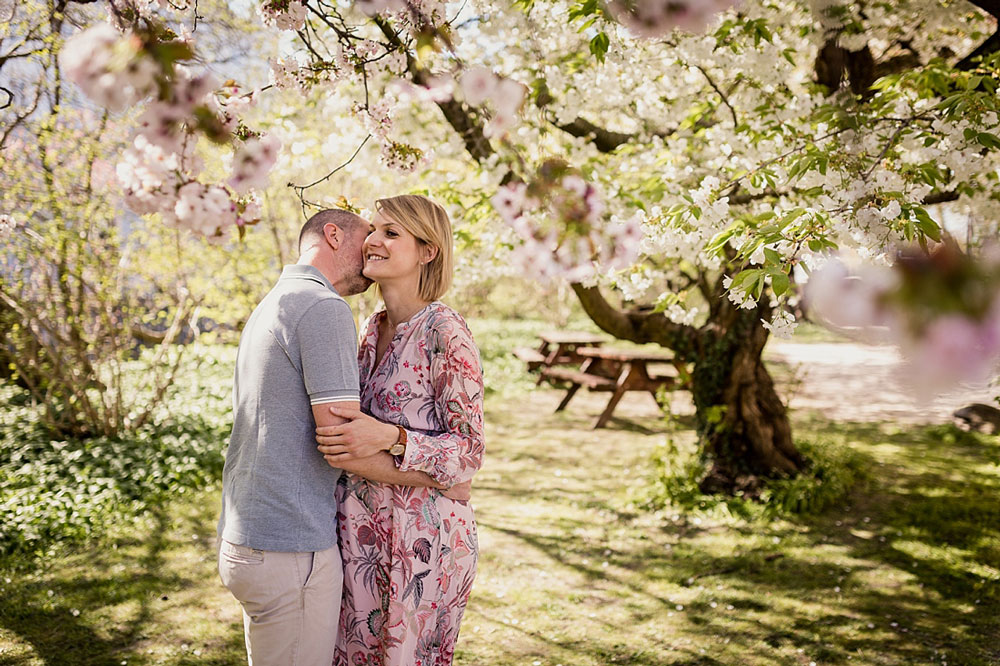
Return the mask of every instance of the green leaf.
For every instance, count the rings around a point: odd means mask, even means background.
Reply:
[[[976,139],[978,143],[988,148],[994,149],[1000,146],[1000,139],[994,135],[986,132],[981,132],[976,134]]]
[[[925,235],[935,241],[940,241],[940,227],[927,212],[925,209],[919,206],[913,206],[911,210],[916,227]]]
[[[772,290],[776,296],[780,296],[786,292],[790,285],[790,279],[785,273],[781,272],[770,272]]]
[[[764,254],[768,265],[783,265],[783,260],[781,256],[778,252],[771,248],[764,248]]]
[[[584,0],[584,1],[574,5],[570,9],[568,16],[570,21],[583,16],[589,16],[598,12],[598,4],[597,0]]]
[[[597,60],[602,63],[605,61],[605,56],[609,47],[609,38],[605,32],[600,32],[591,39],[590,44],[590,50]]]
[[[733,279],[730,288],[738,289],[749,292],[754,288],[763,275],[763,270],[759,269],[746,269],[737,274]]]

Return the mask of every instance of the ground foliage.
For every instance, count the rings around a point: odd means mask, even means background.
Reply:
[[[6,508],[0,516],[0,555],[31,556],[41,554],[53,543],[91,539],[111,529],[126,529],[129,522],[147,517],[150,510],[183,493],[211,485],[221,478],[224,448],[231,424],[229,417],[232,365],[235,356],[233,348],[196,348],[184,371],[185,381],[175,386],[167,401],[157,409],[157,421],[124,438],[97,437],[74,440],[53,440],[29,395],[11,383],[0,387],[0,502]]]
[[[562,391],[544,388],[511,396],[496,391],[487,398],[488,456],[473,490],[483,555],[455,661],[457,665],[714,665],[833,664],[844,665],[955,664],[985,666],[998,663],[1000,555],[998,445],[994,438],[956,435],[951,429],[871,424],[837,424],[794,417],[802,439],[841,443],[865,458],[875,483],[861,485],[821,515],[735,517],[720,507],[637,510],[638,491],[646,483],[649,459],[663,442],[662,417],[642,395],[623,401],[610,428],[596,432],[587,428],[605,396],[581,394],[570,411],[552,413]],[[48,556],[42,564],[0,567],[0,664],[245,664],[239,608],[216,578],[214,534],[218,489],[179,496],[176,501],[154,507],[149,520],[126,534]]]

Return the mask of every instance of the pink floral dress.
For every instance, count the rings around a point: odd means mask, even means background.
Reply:
[[[471,504],[446,498],[430,488],[384,485],[345,472],[337,486],[339,539],[344,566],[344,590],[335,664],[354,666],[450,666],[462,617],[471,589],[478,557],[476,525]],[[421,470],[447,486],[471,479],[481,465],[484,449],[483,426],[483,378],[478,350],[463,318],[441,302],[433,302],[400,326],[376,368],[375,359],[379,324],[385,312],[376,313],[369,321],[359,352],[362,410],[384,422],[402,425],[409,435],[405,455],[396,458],[400,471]]]

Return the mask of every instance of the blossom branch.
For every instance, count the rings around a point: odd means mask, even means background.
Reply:
[[[370,133],[362,141],[351,156],[346,161],[335,168],[324,176],[309,184],[300,186],[290,182],[286,185],[292,188],[295,192],[300,201],[304,216],[306,206],[320,207],[319,205],[311,202],[306,201],[304,193],[308,189],[328,180],[338,172],[353,162],[362,149],[372,137]]]
[[[445,118],[462,140],[469,155],[478,162],[484,162],[494,151],[484,133],[483,124],[472,116],[463,104],[453,99],[435,102]],[[430,73],[425,69],[420,67],[412,55],[386,20],[377,16],[372,19],[392,46],[400,49],[406,55],[407,69],[412,81],[419,85],[425,86],[430,78]]]
[[[730,103],[726,95],[715,82],[704,67],[695,64],[690,66],[692,66],[701,72],[711,87],[719,96],[724,105],[728,108],[731,114],[734,126],[739,126],[739,123],[735,109]]]

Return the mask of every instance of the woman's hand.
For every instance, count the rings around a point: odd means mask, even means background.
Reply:
[[[368,457],[388,449],[397,441],[399,432],[396,426],[383,423],[359,410],[330,406],[328,411],[335,416],[346,419],[345,423],[332,426],[323,426],[316,429],[316,439],[319,444],[318,449],[324,456],[328,462],[334,465],[338,462],[354,460]]]
[[[471,481],[466,481],[453,486],[446,490],[440,491],[443,496],[453,500],[464,501],[471,501]]]

